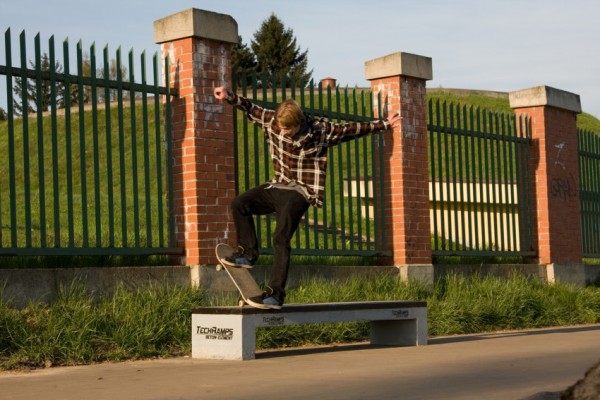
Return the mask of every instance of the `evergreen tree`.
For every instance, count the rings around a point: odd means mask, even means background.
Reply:
[[[57,80],[55,82],[55,91],[54,96],[51,89],[51,81],[47,78],[51,68],[50,60],[46,52],[40,58],[40,64],[39,68],[42,73],[42,79],[39,83],[40,97],[38,100],[38,89],[35,78],[25,78],[21,76],[16,76],[13,91],[15,95],[13,101],[13,108],[16,115],[22,115],[26,106],[29,113],[34,113],[38,111],[36,107],[40,104],[40,110],[44,112],[49,111],[51,104],[54,102],[57,108],[65,108],[66,91],[67,89],[64,83]],[[78,95],[78,86],[72,83],[70,89],[70,106],[78,104],[79,100]],[[90,76],[90,60],[88,55],[81,62],[84,76]],[[83,103],[89,102],[91,88],[84,86],[83,91]],[[59,62],[55,62],[54,67],[54,72],[60,75],[63,71],[63,67]],[[36,72],[36,64],[30,60],[30,71]],[[23,91],[23,79],[25,79],[25,91]]]
[[[254,54],[243,41],[241,36],[238,36],[238,43],[233,46],[232,57],[232,69],[237,73],[237,81],[236,83],[238,86],[251,85],[253,73],[256,71],[257,65],[256,58]],[[246,78],[244,83],[241,76],[245,73]]]
[[[1,106],[0,109],[0,121],[6,121],[8,117],[7,118],[7,113]]]
[[[48,111],[51,103],[53,101],[51,89],[51,81],[42,79],[40,83],[40,99],[38,99],[38,93],[35,79],[21,77],[17,76],[15,82],[13,89],[15,96],[13,103],[15,114],[22,115],[26,106],[28,112],[32,113],[37,111],[36,107],[39,103],[42,111]],[[46,73],[50,71],[50,61],[46,52],[40,57],[40,64],[39,68],[42,73]],[[60,82],[56,82],[56,100],[61,104],[64,87]],[[55,73],[62,73],[62,66],[58,61],[55,65]],[[31,70],[36,71],[36,64],[29,60]],[[25,79],[25,88],[23,88],[23,79]]]
[[[308,61],[307,56],[308,50],[301,51],[296,42],[292,29],[286,29],[283,23],[274,13],[269,18],[262,23],[260,28],[254,35],[254,39],[251,43],[251,47],[255,55],[258,64],[257,68],[260,78],[264,73],[268,80],[268,86],[274,77],[278,86],[284,76],[288,86],[292,78],[298,85],[301,81],[306,84],[311,79],[312,71],[307,72],[307,67]]]

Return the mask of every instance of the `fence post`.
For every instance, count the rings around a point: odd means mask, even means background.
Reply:
[[[540,86],[509,93],[510,105],[515,111],[518,119],[523,114],[529,118],[533,145],[531,160],[531,169],[534,173],[533,180],[534,235],[538,257],[529,261],[545,266],[548,282],[560,281],[581,284],[585,284],[585,269],[582,263],[582,240],[580,210],[578,144],[576,122],[576,115],[581,112],[580,99],[578,95],[546,86]]]
[[[169,57],[170,67],[169,73],[171,85],[179,91],[179,96],[172,99],[172,118],[173,174],[174,198],[169,200],[175,216],[175,240],[177,246],[185,249],[184,258],[180,260],[180,264],[191,266],[215,263],[214,248],[218,242],[224,240],[233,227],[229,215],[229,205],[235,194],[235,178],[234,143],[231,107],[216,103],[213,96],[213,88],[222,85],[232,88],[231,75],[231,59],[232,47],[238,40],[237,22],[230,16],[197,9],[189,9],[154,22],[155,43],[161,43],[162,57]]]
[[[432,58],[406,53],[399,52],[365,62],[365,79],[370,80],[375,102],[373,106],[376,114],[380,107],[386,115],[400,113],[403,118],[400,128],[391,133],[385,134],[383,150],[376,149],[377,154],[383,154],[384,159],[383,178],[375,178],[384,185],[384,199],[379,203],[386,211],[375,215],[381,215],[378,226],[383,226],[386,240],[385,248],[391,251],[393,264],[400,268],[401,276],[405,279],[417,279],[433,283],[433,268],[432,263],[429,200],[429,186],[426,105],[426,81],[432,79]],[[377,104],[379,93],[383,105]]]

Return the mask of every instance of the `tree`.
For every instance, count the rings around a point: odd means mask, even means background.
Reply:
[[[240,86],[245,85],[250,85],[252,81],[252,76],[257,67],[257,62],[254,54],[243,41],[241,36],[238,36],[238,43],[233,46],[232,55],[232,68],[238,74],[236,84]],[[242,76],[245,72],[246,78],[245,82],[242,81]]]
[[[39,69],[42,73],[42,78],[39,84],[39,91],[40,95],[38,100],[38,86],[35,78],[25,78],[22,76],[16,76],[13,90],[15,97],[13,100],[13,106],[16,115],[22,115],[26,106],[29,113],[34,113],[38,111],[36,107],[40,105],[40,111],[47,112],[53,102],[57,108],[66,108],[66,91],[69,90],[70,100],[69,107],[79,103],[78,85],[72,83],[68,89],[63,82],[55,80],[55,92],[52,93],[51,81],[47,78],[51,68],[51,64],[46,52],[40,58],[40,62]],[[89,55],[85,54],[82,63],[82,68],[83,76],[91,76],[91,65]],[[90,100],[90,94],[91,90],[89,86],[82,86],[83,103],[88,103]],[[59,74],[63,73],[63,66],[57,61],[54,65],[54,73]],[[30,70],[36,73],[36,64],[30,60]],[[25,88],[23,88],[23,79],[25,79]],[[25,70],[22,75],[26,75]]]
[[[269,80],[269,85],[274,76],[278,85],[282,78],[286,78],[288,86],[291,79],[295,80],[297,84],[302,80],[305,84],[311,79],[312,71],[307,72],[307,67],[308,61],[307,56],[308,50],[302,52],[297,45],[292,29],[286,29],[283,23],[274,13],[269,18],[262,23],[260,28],[254,35],[254,39],[251,43],[251,48],[255,55],[258,64],[257,70],[261,77],[263,72]]]
[[[42,111],[48,111],[52,101],[56,101],[64,107],[63,101],[64,97],[64,83],[56,82],[55,91],[56,89],[55,98],[52,98],[51,84],[50,80],[42,79],[40,85],[40,97],[38,100],[38,89],[35,82],[35,79],[19,77],[17,75],[13,89],[15,96],[13,103],[15,114],[22,115],[26,106],[28,112],[36,112],[36,106],[39,105]],[[47,53],[44,53],[40,59],[40,63],[39,68],[42,73],[46,73],[50,71],[50,61]],[[55,73],[61,73],[63,69],[62,65],[56,61],[54,67]],[[36,71],[36,63],[29,61],[32,70]],[[25,79],[25,88],[23,88],[23,79]]]
[[[40,70],[42,74],[42,79],[40,83],[40,95],[39,103],[43,112],[48,111],[54,101],[57,108],[65,108],[67,98],[66,94],[67,88],[64,82],[55,81],[55,93],[52,97],[51,82],[48,78],[48,73],[51,68],[49,56],[45,52],[40,59]],[[37,113],[38,97],[38,89],[36,85],[36,79],[16,76],[13,91],[15,95],[13,102],[14,110],[16,115],[22,115],[25,104],[29,113]],[[69,107],[79,104],[80,100],[84,104],[91,102],[91,86],[85,84],[81,86],[81,100],[79,90],[79,85],[72,82],[69,86]],[[92,72],[90,55],[84,52],[81,62],[81,71],[76,72],[85,77],[90,77]],[[102,88],[102,82],[105,72],[103,67],[96,70],[99,87],[97,94],[98,101],[104,101],[105,92]],[[111,59],[108,74],[109,80],[116,80],[118,67],[115,59]],[[121,82],[128,82],[127,68],[121,64]],[[54,66],[55,74],[61,74],[64,67],[57,61]],[[110,100],[115,100],[117,95],[117,89],[110,89]],[[36,64],[30,60],[30,71],[36,71]],[[123,91],[123,98],[129,98],[129,91]],[[23,91],[23,79],[26,79],[24,95]]]
[[[8,117],[7,118],[7,114],[5,110],[1,107],[0,108],[0,121],[6,121]]]
[[[105,77],[112,81],[116,81],[119,76],[119,68],[116,59],[111,59],[109,64],[108,75],[107,75],[104,67],[98,68],[96,76],[100,79],[103,80]],[[124,65],[120,65],[120,74],[121,82],[128,82],[128,68]],[[109,101],[116,101],[118,97],[118,89],[109,89]],[[105,92],[104,87],[98,91],[98,97],[99,101],[105,101]],[[124,99],[129,98],[129,91],[123,91],[122,95]]]

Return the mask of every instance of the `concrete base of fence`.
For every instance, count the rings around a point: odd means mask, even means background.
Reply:
[[[586,272],[587,268],[588,269],[586,265],[578,264],[563,265],[559,264],[546,264],[546,275],[548,283],[567,283],[580,286],[584,285],[589,281],[593,281],[596,279],[589,279]],[[590,267],[590,272],[594,271]],[[595,268],[600,270],[600,267]]]
[[[416,264],[412,265],[402,265],[398,266],[400,276],[403,281],[410,281],[414,280],[419,281],[425,284],[429,285],[433,284],[434,280],[434,266],[431,264]]]
[[[80,284],[94,294],[110,294],[120,283],[129,289],[143,288],[153,284],[158,285],[164,284],[185,286],[190,284],[206,290],[210,296],[229,292],[236,294],[237,290],[225,272],[217,272],[215,266],[207,265],[191,267],[179,266],[69,268],[30,268],[0,269],[0,299],[18,309],[26,307],[28,303],[34,301],[51,302],[55,299],[61,288],[69,287],[75,283]],[[291,266],[287,287],[294,287],[305,278],[314,277],[333,280],[343,280],[351,276],[360,276],[368,279],[385,274],[397,275],[398,271],[396,267],[366,266],[325,267],[315,266]],[[270,271],[270,266],[257,266],[251,271],[258,283],[266,280]]]
[[[36,268],[0,269],[0,298],[15,308],[21,308],[26,307],[28,303],[34,301],[51,302],[55,299],[61,288],[67,288],[75,284],[80,284],[94,294],[110,294],[120,283],[129,289],[134,289],[163,284],[190,285],[190,268],[177,266],[153,266],[149,267],[72,268]]]
[[[152,284],[193,285],[206,290],[209,296],[227,293],[236,294],[237,290],[225,273],[216,271],[215,266],[205,265],[196,267],[174,266],[89,268],[17,269],[0,269],[0,299],[16,308],[23,308],[31,301],[52,302],[61,288],[68,287],[74,283],[79,283],[92,292],[98,294],[111,293],[120,283],[130,289],[142,288]],[[442,265],[434,265],[386,266],[291,266],[287,287],[293,288],[306,278],[316,278],[337,281],[342,281],[352,277],[371,279],[387,274],[405,280],[420,280],[426,282],[433,282],[447,274],[491,276],[505,278],[516,272],[549,283],[556,282],[574,284],[580,286],[600,279],[600,265],[540,265],[532,264]],[[270,267],[258,265],[251,271],[257,282],[264,282],[269,277]]]

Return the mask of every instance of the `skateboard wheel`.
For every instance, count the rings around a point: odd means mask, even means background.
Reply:
[[[238,304],[241,308],[242,307],[246,304],[244,300],[239,300]]]
[[[223,266],[219,264],[219,265],[216,266],[216,271],[221,271],[223,268]]]

